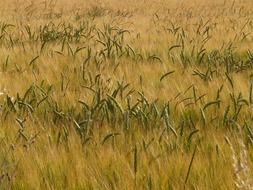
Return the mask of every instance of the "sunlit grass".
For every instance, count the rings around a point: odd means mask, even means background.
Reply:
[[[253,87],[252,82],[253,55],[252,48],[252,3],[244,1],[207,1],[173,1],[156,0],[148,1],[80,1],[15,1],[0,1],[0,140],[1,146],[0,155],[0,189],[196,189],[251,189],[253,185],[251,180],[253,131],[252,124]]]

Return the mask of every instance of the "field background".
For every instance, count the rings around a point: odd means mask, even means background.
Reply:
[[[146,189],[150,190],[163,189],[213,189],[217,190],[252,189],[253,137],[252,118],[253,94],[253,1],[233,0],[139,0],[105,0],[101,1],[73,0],[50,1],[0,0],[0,189],[126,189]]]

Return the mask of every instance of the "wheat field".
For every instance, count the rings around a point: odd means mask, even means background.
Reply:
[[[212,190],[253,189],[253,125],[253,2],[244,0],[94,0],[0,0],[0,189],[49,189],[132,190],[172,190],[176,189]]]

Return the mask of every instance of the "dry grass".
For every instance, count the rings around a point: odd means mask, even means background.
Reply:
[[[252,113],[253,33],[253,2],[238,0],[190,1],[162,0],[123,1],[109,0],[103,1],[75,0],[51,1],[1,0],[0,5],[0,142],[0,189],[176,189],[252,189],[251,178],[253,151]]]

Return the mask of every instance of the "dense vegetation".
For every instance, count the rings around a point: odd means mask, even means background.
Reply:
[[[93,2],[88,0],[35,1],[21,0],[1,0],[0,5],[0,178],[0,189],[146,189],[150,190],[163,189],[252,189],[253,137],[253,17],[253,2],[240,0],[201,0],[144,0],[140,1],[106,0]]]

